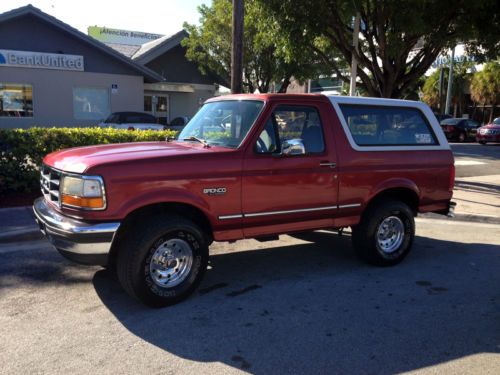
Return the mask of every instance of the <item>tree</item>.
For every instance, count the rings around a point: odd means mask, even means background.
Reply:
[[[492,108],[489,121],[492,122],[496,105],[500,103],[500,63],[496,62],[491,62],[484,65],[483,70],[474,74],[471,83],[471,97],[476,102],[485,105],[491,105]]]
[[[443,50],[454,46],[460,41],[473,41],[468,43],[477,52],[498,54],[499,49],[498,34],[499,36],[498,16],[492,17],[492,9],[497,9],[496,0],[473,1],[463,0],[312,0],[260,0],[280,21],[281,26],[292,40],[311,45],[314,38],[323,37],[341,54],[341,60],[329,60],[330,65],[346,83],[350,78],[336,66],[340,62],[349,64],[353,54],[358,62],[358,76],[361,81],[361,86],[372,96],[391,97],[395,98],[404,97],[406,92],[415,88],[416,84]],[[352,46],[353,18],[358,11],[361,17],[361,32],[358,51]],[[490,28],[478,27],[477,23],[488,18],[494,21]],[[487,35],[479,35],[480,30]]]
[[[462,63],[455,63],[453,69],[453,79],[451,103],[454,108],[454,114],[463,113],[465,105],[465,92],[467,87],[469,86],[472,75],[470,72],[473,66],[471,62],[466,62]],[[443,105],[443,101],[446,95],[446,91],[449,73],[449,67],[443,67],[442,98],[439,98],[439,82],[440,70],[437,70],[430,75],[425,81],[422,88],[424,102],[433,108],[436,109]]]
[[[263,93],[269,91],[272,83],[276,83],[280,88],[280,92],[285,92],[293,77],[299,80],[303,80],[315,76],[320,72],[327,73],[331,71],[315,53],[306,53],[302,45],[293,42],[282,32],[280,24],[274,16],[266,12],[262,4],[255,0],[245,0],[245,9],[243,43],[243,83],[245,91],[250,92],[257,90]],[[211,6],[201,5],[198,9],[201,15],[199,27],[185,23],[184,27],[190,36],[182,42],[187,49],[186,55],[188,59],[197,63],[204,74],[215,73],[220,79],[224,86],[230,87],[231,55],[231,25],[232,7],[231,0],[214,0]],[[319,42],[315,42],[321,51],[322,47]],[[331,52],[325,54],[331,57]]]

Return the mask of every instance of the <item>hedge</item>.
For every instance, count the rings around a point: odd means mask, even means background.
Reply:
[[[168,130],[164,131],[155,131],[151,130],[139,131],[120,130],[108,128],[35,128],[25,129],[0,129],[0,194],[7,192],[32,192],[39,189],[39,167],[45,155],[58,150],[73,147],[115,143],[147,141],[163,141],[166,137],[175,135],[175,131]]]

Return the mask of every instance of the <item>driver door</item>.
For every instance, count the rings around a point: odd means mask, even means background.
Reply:
[[[331,226],[336,213],[337,195],[336,157],[331,129],[327,128],[319,106],[311,105],[278,105],[273,110],[255,141],[252,149],[248,150],[244,161],[242,183],[242,206],[244,230],[245,237],[250,237],[294,230],[304,230],[312,227]],[[303,151],[299,150],[303,144]]]

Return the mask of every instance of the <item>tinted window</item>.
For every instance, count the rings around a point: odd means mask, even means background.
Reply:
[[[311,107],[287,106],[278,106],[267,121],[256,145],[256,152],[261,153],[265,153],[280,152],[282,144],[286,141],[293,139],[299,139],[303,142],[306,153],[321,153],[325,150],[321,121],[318,113],[316,109]]]
[[[430,126],[423,115],[417,108],[369,106],[357,105],[340,105],[341,110],[353,138],[356,144],[362,146],[394,146],[413,145],[417,146],[436,145],[437,141],[435,136]]]
[[[131,115],[127,115],[124,121],[126,123],[155,123],[157,122],[155,117],[141,114],[129,114]]]

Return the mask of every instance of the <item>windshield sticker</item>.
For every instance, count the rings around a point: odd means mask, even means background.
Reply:
[[[415,134],[416,143],[419,144],[430,144],[432,143],[432,139],[430,134],[426,133],[422,133],[424,134]]]

